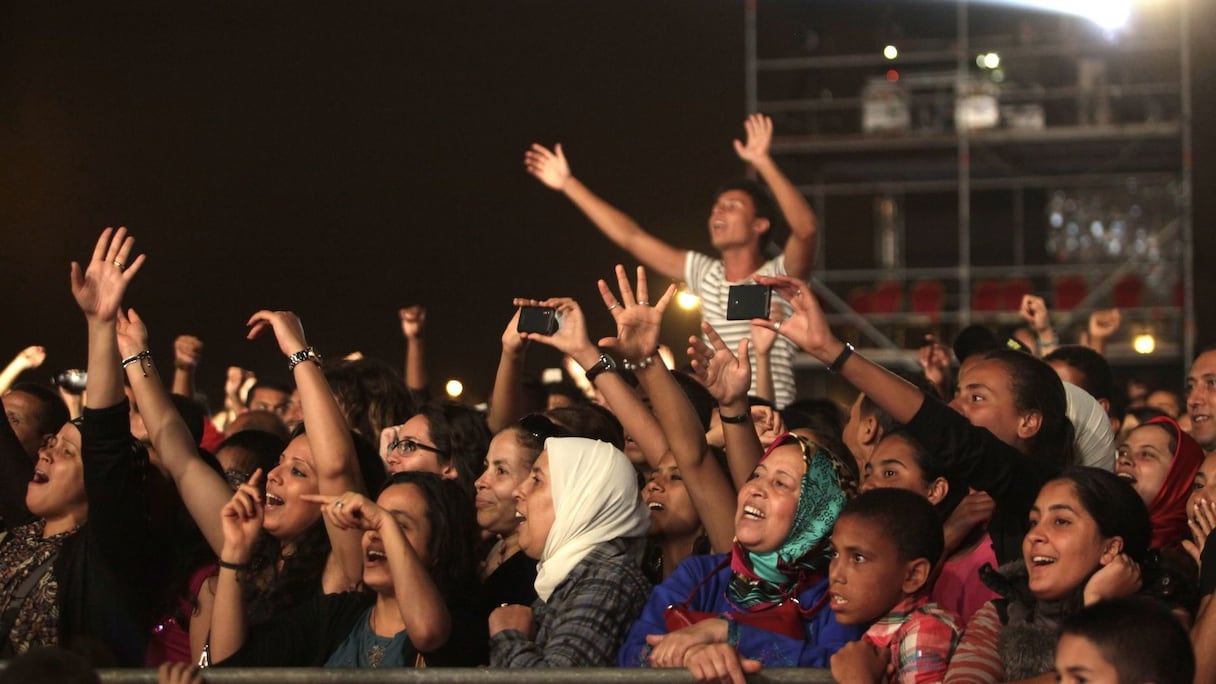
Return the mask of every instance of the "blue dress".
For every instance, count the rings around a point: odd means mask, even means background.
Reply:
[[[689,609],[714,613],[742,612],[727,599],[727,588],[732,575],[729,564],[723,564],[728,554],[693,556],[685,561],[661,584],[655,587],[640,617],[633,625],[619,653],[618,662],[623,667],[647,666],[646,659],[652,649],[646,644],[646,635],[667,633],[664,612],[668,606],[686,604]],[[812,616],[804,620],[805,640],[800,640],[740,623],[737,651],[743,657],[761,661],[767,667],[828,667],[831,655],[848,643],[860,639],[869,625],[844,626],[836,622],[834,612],[825,604]],[[828,589],[828,580],[824,579],[802,591],[797,599],[804,608],[815,606]]]

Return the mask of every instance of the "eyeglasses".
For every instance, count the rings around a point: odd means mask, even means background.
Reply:
[[[398,452],[404,454],[412,453],[419,449],[431,452],[439,455],[446,456],[446,452],[438,448],[421,443],[411,437],[393,439],[386,447],[387,453]]]
[[[555,423],[544,414],[534,413],[525,416],[519,420],[519,426],[537,438],[542,444],[547,439],[553,437],[568,437],[572,434],[565,428]]]

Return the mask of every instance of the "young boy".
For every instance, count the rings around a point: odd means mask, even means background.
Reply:
[[[830,565],[830,604],[840,625],[874,623],[859,641],[848,644],[833,656],[830,663],[833,676],[838,682],[897,682],[915,684],[941,681],[962,633],[957,616],[930,602],[928,596],[934,569],[943,552],[943,531],[935,508],[922,496],[903,489],[879,488],[863,493],[847,504],[838,519],[830,539],[836,553]]]
[[[1195,658],[1187,632],[1172,613],[1163,606],[1145,598],[1127,598],[1100,602],[1074,614],[1064,621],[1056,651],[1055,668],[1058,681],[1067,684],[1086,682],[1094,684],[1140,684],[1151,682],[1158,684],[1188,684],[1194,680]]]

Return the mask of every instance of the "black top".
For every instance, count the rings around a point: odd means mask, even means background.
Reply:
[[[154,619],[154,601],[148,600],[149,588],[163,584],[166,554],[157,551],[165,540],[151,539],[147,490],[148,457],[129,433],[129,404],[124,398],[118,405],[103,409],[84,408],[81,431],[84,480],[89,506],[88,521],[65,542],[52,570],[59,584],[60,640],[66,647],[96,656],[101,666],[112,656],[114,665],[122,667],[143,667],[147,639]]]
[[[364,612],[375,603],[375,595],[368,592],[347,592],[320,595],[249,630],[242,648],[216,666],[273,667],[322,667],[355,627]],[[435,651],[422,654],[428,667],[473,667],[488,663],[488,628],[485,614],[463,611],[449,603],[451,617],[451,634],[446,644]],[[404,663],[414,663],[418,653],[407,638],[404,643]]]
[[[483,583],[484,609],[487,614],[504,603],[531,606],[538,598],[535,590],[536,568],[537,561],[530,558],[521,551],[517,551],[490,574]]]
[[[1029,512],[1042,486],[1062,471],[1062,466],[1037,456],[1027,455],[1000,440],[987,429],[973,425],[964,417],[936,398],[926,396],[921,408],[905,427],[931,453],[942,460],[944,469],[952,474],[950,479],[957,479],[974,489],[987,492],[996,503],[988,528],[998,562],[1002,564],[1021,558],[1022,540],[1028,530]]]

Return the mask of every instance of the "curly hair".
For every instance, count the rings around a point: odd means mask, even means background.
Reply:
[[[429,433],[434,445],[445,454],[447,459],[456,470],[458,483],[472,495],[474,482],[479,475],[492,436],[482,412],[458,403],[446,402],[429,402],[421,407],[418,414],[426,419]]]
[[[395,368],[377,359],[366,358],[354,361],[345,361],[325,366],[325,376],[351,428],[371,443],[378,443],[381,429],[406,422],[414,413],[414,406],[404,382]]]

